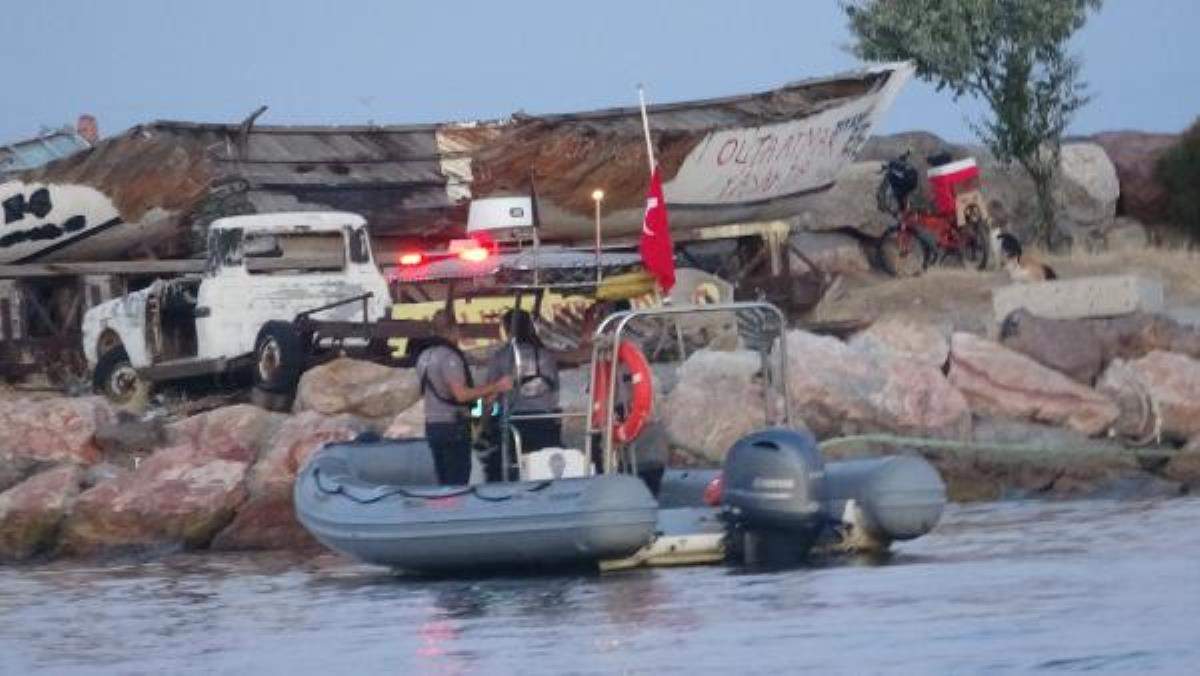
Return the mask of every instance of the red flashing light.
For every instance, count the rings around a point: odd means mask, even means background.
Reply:
[[[705,487],[703,494],[703,499],[704,503],[710,506],[719,506],[723,499],[724,486],[723,485],[723,473],[718,473]]]
[[[402,266],[413,266],[421,264],[423,261],[423,255],[419,252],[404,252],[399,257],[399,264]]]

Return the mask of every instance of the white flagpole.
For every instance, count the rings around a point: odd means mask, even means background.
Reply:
[[[650,173],[653,174],[655,163],[654,155],[649,128],[643,87],[639,82],[638,90],[641,116],[646,144]]]

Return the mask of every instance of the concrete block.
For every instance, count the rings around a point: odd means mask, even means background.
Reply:
[[[1138,311],[1153,313],[1162,312],[1164,305],[1164,292],[1161,280],[1133,274],[1088,277],[1030,283],[1013,284],[993,291],[993,306],[995,322],[998,326],[1013,311],[1023,308],[1038,316],[1053,319],[1074,319],[1118,316]]]

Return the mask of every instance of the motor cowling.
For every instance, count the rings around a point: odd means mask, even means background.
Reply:
[[[780,428],[772,428],[747,435],[736,442],[726,456],[723,472],[723,504],[736,525],[747,530],[786,531],[814,538],[820,530],[824,520],[822,511],[824,466],[815,438],[809,432]]]

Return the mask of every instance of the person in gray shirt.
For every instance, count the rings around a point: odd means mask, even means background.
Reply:
[[[559,413],[559,376],[557,362],[553,353],[547,349],[538,336],[532,316],[524,310],[510,309],[501,317],[501,327],[512,340],[495,352],[489,360],[487,374],[489,380],[510,377],[514,388],[503,401],[511,414]],[[521,435],[522,451],[528,452],[544,448],[561,446],[561,420],[557,419],[515,420],[513,424]],[[489,477],[498,474],[499,467],[493,462],[488,466]]]
[[[477,399],[490,399],[512,389],[512,378],[505,376],[496,378],[483,385],[475,386],[465,356],[458,348],[459,332],[455,323],[443,317],[434,319],[435,330],[439,333],[439,341],[422,350],[415,363],[424,401],[426,438],[432,451],[439,482],[444,485],[464,485],[469,482],[471,465],[471,437],[469,415],[470,406]]]

